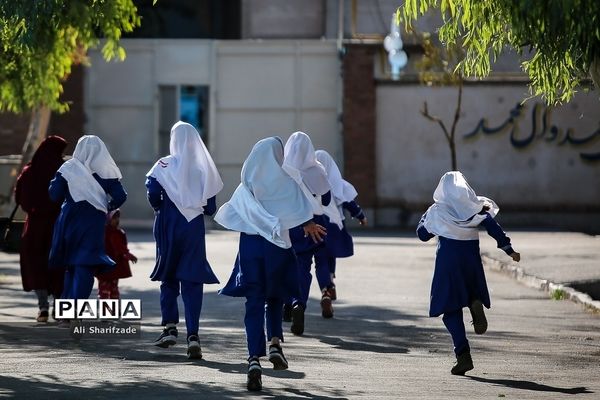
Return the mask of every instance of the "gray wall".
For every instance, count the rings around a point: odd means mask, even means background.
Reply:
[[[334,41],[295,41],[291,40],[257,41],[159,40],[134,39],[123,41],[128,57],[124,62],[105,63],[97,50],[90,54],[92,66],[86,70],[85,97],[87,122],[85,131],[103,137],[124,175],[123,181],[130,196],[123,210],[124,219],[151,220],[152,214],[146,200],[144,182],[146,173],[158,157],[165,155],[158,152],[158,85],[178,84],[209,85],[210,91],[209,148],[225,182],[225,188],[218,198],[219,204],[227,200],[239,182],[239,175],[242,163],[256,141],[267,136],[280,135],[284,140],[296,130],[302,130],[310,134],[316,146],[329,150],[334,156],[341,157],[341,137],[339,133],[337,106],[340,92],[339,67]]]
[[[465,175],[477,193],[493,198],[503,208],[517,212],[543,211],[560,213],[567,212],[600,211],[600,161],[589,162],[582,159],[579,153],[600,154],[600,103],[597,92],[579,93],[571,103],[551,110],[547,118],[548,128],[554,125],[559,128],[557,138],[553,139],[550,129],[542,136],[542,115],[545,107],[539,99],[530,99],[514,122],[497,134],[487,135],[480,132],[472,138],[464,138],[484,117],[489,128],[498,127],[507,120],[512,109],[528,95],[524,84],[487,85],[479,84],[466,86],[463,98],[463,110],[457,129],[458,167]],[[382,208],[387,208],[397,215],[397,211],[403,209],[423,211],[432,200],[432,194],[441,175],[450,169],[450,155],[447,143],[439,126],[423,118],[420,112],[424,101],[428,101],[430,113],[439,116],[450,125],[456,102],[457,88],[432,88],[414,84],[399,85],[380,84],[377,89],[377,175],[378,195]],[[526,140],[532,131],[532,111],[539,104],[536,135],[528,146],[517,148],[511,145],[511,129],[515,127],[514,139]],[[584,138],[596,131],[596,139],[580,145],[560,143],[570,127],[572,138]],[[399,218],[391,218],[395,225]]]

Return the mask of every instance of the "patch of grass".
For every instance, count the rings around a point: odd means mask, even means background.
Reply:
[[[551,299],[556,300],[565,300],[567,297],[567,295],[565,291],[561,289],[554,289],[556,290],[552,290],[550,294]]]

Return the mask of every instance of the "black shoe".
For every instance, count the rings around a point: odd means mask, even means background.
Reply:
[[[188,359],[202,359],[202,354],[201,347],[199,341],[199,339],[197,335],[190,335],[187,339],[188,348],[187,351],[187,355]]]
[[[167,348],[176,344],[176,340],[178,333],[176,327],[164,327],[163,331],[159,337],[155,340],[153,344],[158,347]]]
[[[484,310],[483,305],[480,300],[474,300],[469,308],[473,320],[472,323],[476,334],[484,334],[487,330],[488,325]]]
[[[48,322],[49,314],[48,310],[40,310],[38,313],[36,320],[37,322],[41,322],[42,323]]]
[[[291,332],[296,335],[302,335],[304,331],[304,313],[305,311],[303,306],[299,304],[293,305],[292,313],[292,317]]]
[[[292,305],[288,304],[284,304],[283,309],[283,315],[282,320],[285,322],[291,322],[292,320]]]
[[[260,391],[262,388],[262,369],[258,357],[251,357],[249,360],[247,378],[247,389],[250,391]]]
[[[464,375],[468,371],[472,370],[474,368],[472,359],[469,351],[467,351],[457,356],[457,362],[451,370],[451,374],[456,375]]]
[[[269,345],[269,360],[273,365],[273,370],[283,370],[288,369],[288,363],[283,353],[281,346],[274,344]]]
[[[321,302],[320,303],[322,311],[322,317],[327,319],[332,318],[333,318],[334,314],[332,303],[332,298],[330,293],[330,289],[326,288],[327,289],[323,289],[322,294]]]

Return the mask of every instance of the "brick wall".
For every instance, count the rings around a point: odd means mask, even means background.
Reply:
[[[344,159],[344,177],[355,186],[359,194],[358,201],[361,206],[372,208],[376,206],[377,200],[375,159],[376,155],[376,93],[374,73],[374,63],[377,46],[362,44],[349,44],[345,46],[346,50],[343,61],[343,137]]]

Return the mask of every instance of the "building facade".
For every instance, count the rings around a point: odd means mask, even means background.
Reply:
[[[439,127],[419,113],[426,101],[431,112],[450,123],[455,111],[457,88],[420,85],[415,64],[420,55],[418,42],[411,36],[403,37],[410,61],[399,80],[390,79],[382,42],[390,27],[391,18],[398,1],[291,0],[177,1],[139,3],[143,26],[123,41],[128,56],[124,62],[105,62],[97,49],[90,52],[91,65],[72,77],[70,92],[83,99],[49,131],[77,139],[77,132],[97,134],[104,139],[122,171],[129,197],[122,214],[129,223],[148,225],[153,215],[145,199],[144,176],[157,158],[168,153],[169,128],[179,118],[195,124],[208,146],[226,185],[217,202],[225,202],[239,182],[240,167],[253,144],[262,137],[277,135],[285,139],[297,129],[310,133],[317,148],[327,149],[344,169],[345,177],[359,189],[359,200],[375,226],[412,227],[430,203],[439,177],[450,168],[449,148]],[[550,109],[539,99],[528,99],[527,80],[520,71],[515,55],[508,53],[495,64],[493,73],[487,80],[466,82],[456,136],[458,165],[477,192],[495,199],[501,207],[500,219],[507,224],[600,231],[600,99],[597,91],[579,93],[571,103]],[[3,155],[17,153],[24,136],[4,116],[0,123],[0,141]],[[417,25],[420,31],[433,31],[439,20],[433,16],[421,19]]]

